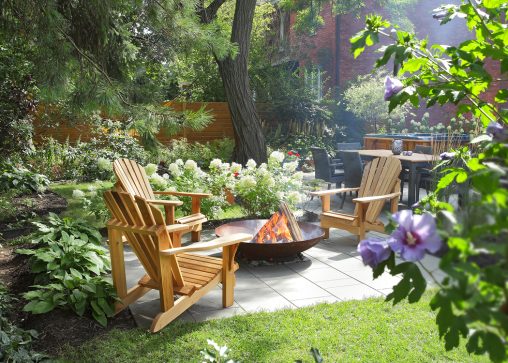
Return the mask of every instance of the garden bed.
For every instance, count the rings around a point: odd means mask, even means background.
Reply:
[[[35,193],[13,197],[10,202],[12,210],[9,214],[2,216],[0,220],[0,235],[7,240],[15,238],[30,233],[34,228],[30,220],[36,217],[44,216],[51,212],[59,214],[67,208],[68,204],[66,199],[53,191],[48,190],[41,194]]]
[[[110,319],[106,328],[102,327],[90,316],[79,317],[74,312],[58,309],[45,314],[35,315],[23,311],[25,301],[21,298],[14,303],[9,316],[15,324],[25,329],[35,329],[39,334],[39,338],[35,340],[34,349],[54,356],[58,354],[63,347],[79,345],[108,332],[113,329],[132,329],[136,327],[134,320],[128,309]],[[33,282],[33,275],[29,273],[28,256],[15,253],[17,248],[30,248],[31,244],[12,246],[6,244],[0,247],[0,280],[6,285],[13,296],[19,296],[28,291]]]

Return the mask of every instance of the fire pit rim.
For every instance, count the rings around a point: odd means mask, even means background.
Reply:
[[[252,240],[248,242],[244,242],[240,243],[238,253],[243,257],[249,260],[267,260],[285,258],[297,255],[317,244],[324,236],[324,230],[318,225],[306,222],[298,222],[306,239],[300,241],[296,241],[279,243],[257,243]],[[229,233],[241,232],[255,235],[260,228],[266,223],[267,219],[250,219],[245,220],[230,222],[215,228],[215,234],[220,237]]]

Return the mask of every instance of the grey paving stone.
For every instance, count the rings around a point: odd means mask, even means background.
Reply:
[[[358,285],[359,281],[350,277],[339,279],[326,281],[316,282],[317,285],[326,290],[328,290],[331,288],[342,287]]]
[[[265,311],[273,311],[288,308],[295,308],[295,305],[286,299],[269,287],[250,290],[240,290],[235,292],[235,299],[242,309],[248,312]]]
[[[302,276],[311,281],[315,283],[323,281],[335,280],[348,277],[347,275],[341,272],[334,268],[330,267],[321,268],[308,270],[299,271],[298,273]]]
[[[289,280],[279,279],[273,280],[268,282],[271,288],[288,300],[291,301],[299,299],[315,298],[329,295],[328,292],[321,288],[315,284],[302,277],[294,278]]]
[[[271,278],[290,277],[295,275],[295,272],[285,265],[279,264],[280,265],[264,266],[258,266],[248,267],[249,270],[253,275],[262,280],[271,279]]]
[[[216,288],[209,292],[198,301],[194,304],[188,309],[191,313],[198,312],[203,312],[223,309],[222,302],[222,289]],[[231,307],[239,307],[235,301]]]

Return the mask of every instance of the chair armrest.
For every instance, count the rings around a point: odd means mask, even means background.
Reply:
[[[399,197],[401,193],[400,192],[396,192],[390,194],[378,196],[373,196],[356,198],[352,200],[355,203],[368,203],[376,201],[392,199],[396,197]]]
[[[154,191],[154,194],[159,195],[166,195],[183,196],[196,197],[201,198],[210,197],[213,195],[209,193],[201,193],[187,192],[167,191]]]
[[[148,199],[150,200],[146,200],[146,202],[157,205],[172,206],[179,206],[183,205],[183,202],[181,201],[162,200],[154,199]]]
[[[191,245],[187,246],[174,248],[163,250],[158,253],[161,255],[173,255],[190,252],[203,251],[214,249],[221,247],[237,244],[241,242],[245,242],[250,241],[253,237],[253,235],[244,233],[231,234],[231,235],[218,238],[208,242],[195,243]]]
[[[359,188],[343,188],[326,190],[311,192],[310,194],[314,196],[322,196],[336,194],[348,192],[353,191],[357,191],[361,188],[357,187]]]

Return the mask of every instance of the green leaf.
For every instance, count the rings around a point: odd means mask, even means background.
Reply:
[[[33,301],[29,303],[25,306],[23,310],[32,312],[34,314],[42,314],[50,311],[54,309],[55,307],[53,301],[46,300],[42,300],[40,301]]]

